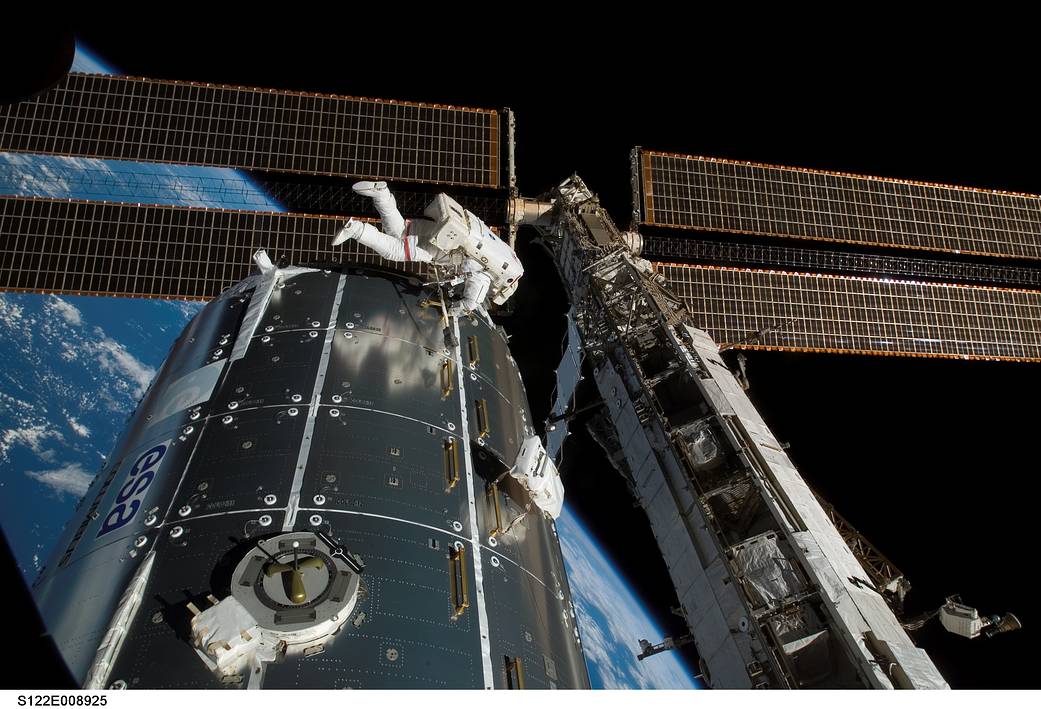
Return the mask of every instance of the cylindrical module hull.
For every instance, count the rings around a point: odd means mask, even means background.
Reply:
[[[507,472],[530,428],[527,397],[503,333],[483,318],[452,320],[447,338],[441,308],[417,281],[401,274],[361,268],[337,270],[290,269],[248,279],[209,304],[182,333],[111,457],[90,488],[34,591],[49,630],[77,679],[98,686],[166,688],[243,687],[385,688],[588,687],[588,680],[555,527]],[[255,554],[258,585],[290,556],[262,560],[277,539],[300,539],[290,532],[307,532],[337,548],[358,572],[356,582],[331,592],[336,601],[350,588],[350,605],[323,621],[333,630],[304,648],[276,627],[269,649],[251,656],[256,676],[213,667],[212,659],[257,635],[256,629],[197,649],[201,614],[229,597],[254,592],[238,573]],[[277,622],[307,626],[308,604],[278,603],[261,594]]]

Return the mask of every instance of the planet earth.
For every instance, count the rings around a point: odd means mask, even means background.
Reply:
[[[108,454],[180,331],[203,306],[199,302],[0,293],[0,359],[5,365],[0,372],[0,520],[25,582],[31,583],[45,563],[62,528]],[[636,659],[640,637],[656,642],[664,636],[629,580],[587,526],[566,505],[557,527],[572,590],[590,679],[595,689],[696,688],[698,683],[680,655],[666,652],[641,662]],[[0,153],[0,194],[123,201],[277,211],[282,208],[241,173],[226,169],[159,165]],[[79,46],[73,71],[115,74],[119,73]]]

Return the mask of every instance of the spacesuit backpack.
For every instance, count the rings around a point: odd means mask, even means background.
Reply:
[[[433,245],[445,252],[461,250],[470,258],[480,263],[492,280],[490,296],[494,303],[502,304],[513,294],[523,273],[521,262],[509,245],[500,239],[474,214],[464,209],[452,198],[443,193],[437,195],[424,211],[424,215],[433,222],[430,240]]]

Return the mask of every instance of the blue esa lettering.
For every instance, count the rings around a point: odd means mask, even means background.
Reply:
[[[131,467],[125,482],[117,494],[113,506],[103,519],[97,538],[122,528],[133,520],[142,505],[148,489],[155,478],[168,447],[169,441],[151,448],[141,455]]]

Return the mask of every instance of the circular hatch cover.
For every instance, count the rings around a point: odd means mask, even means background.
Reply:
[[[273,632],[289,643],[310,642],[335,632],[350,616],[356,603],[360,581],[358,576],[347,564],[341,549],[332,547],[312,532],[292,532],[259,541],[238,564],[232,577],[232,595],[253,617],[262,629]]]

